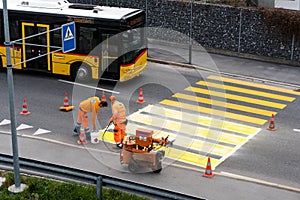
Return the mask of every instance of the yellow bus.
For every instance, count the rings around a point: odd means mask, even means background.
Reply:
[[[14,69],[43,71],[53,74],[65,75],[73,80],[84,81],[95,79],[106,79],[120,81],[125,81],[134,78],[144,71],[147,65],[147,44],[145,34],[145,12],[139,9],[101,6],[97,5],[70,3],[66,0],[9,0],[7,3],[10,35],[11,47],[11,58]],[[62,42],[61,31],[52,31],[57,30],[63,25],[71,22],[75,22],[75,27],[76,49],[67,53],[62,53]],[[0,18],[2,23],[0,25],[0,69],[4,71],[6,64],[6,49],[4,43],[3,4],[2,0],[0,0]]]

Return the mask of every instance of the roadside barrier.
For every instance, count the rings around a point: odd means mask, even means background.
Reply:
[[[121,178],[116,177],[75,168],[71,168],[64,165],[60,165],[56,164],[43,162],[36,160],[19,157],[20,165],[20,171],[29,174],[49,177],[59,179],[65,181],[71,181],[69,180],[79,181],[83,183],[94,184],[96,185],[96,194],[99,200],[103,199],[102,198],[102,190],[103,186],[116,190],[125,191],[140,195],[142,194],[153,199],[172,199],[176,200],[180,199],[189,200],[205,200],[206,198],[191,195],[158,187],[151,185],[135,182]],[[14,163],[12,155],[0,154],[0,168],[7,170],[13,170],[13,163]]]

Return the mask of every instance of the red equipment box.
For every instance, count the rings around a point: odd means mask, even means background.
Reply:
[[[140,128],[136,130],[136,144],[142,147],[147,147],[152,144],[153,140],[152,142],[152,136],[154,132],[150,130]]]

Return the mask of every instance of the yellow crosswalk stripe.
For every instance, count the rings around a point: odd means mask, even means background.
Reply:
[[[159,103],[162,104],[172,106],[174,107],[186,109],[195,111],[208,114],[211,115],[215,115],[227,118],[251,123],[256,124],[262,125],[266,123],[267,121],[268,120],[252,117],[243,115],[214,109],[198,106],[193,105],[179,102],[170,100],[164,100]]]
[[[230,99],[238,101],[241,101],[254,104],[260,105],[268,107],[274,107],[272,108],[282,109],[286,107],[286,105],[281,103],[272,102],[258,99],[248,97],[237,95],[220,92],[214,91],[212,91],[205,89],[193,87],[189,86],[191,87],[188,87],[184,90],[189,91],[204,94],[212,96],[215,96],[223,98]]]
[[[172,96],[172,97],[189,100],[192,101],[203,103],[215,106],[224,107],[231,109],[247,112],[262,115],[267,116],[271,116],[272,114],[276,115],[277,113],[277,112],[261,109],[242,105],[225,102],[216,100],[199,97],[191,95],[184,94],[180,93],[177,93]]]
[[[226,133],[222,131],[211,130],[206,128],[198,127],[193,126],[195,125],[186,124],[157,117],[138,113],[134,113],[128,117],[129,120],[145,124],[145,125],[149,125],[162,129],[168,129],[172,131],[183,133],[188,135],[192,137],[199,136],[199,137],[211,139],[215,141],[226,143],[234,145],[238,145],[245,142],[247,139],[247,137],[242,137],[237,135]],[[251,137],[253,136],[248,136]]]
[[[237,133],[248,135],[250,135],[258,133],[258,132],[262,129],[251,126],[244,125],[222,120],[206,117],[199,114],[194,114],[175,110],[166,108],[160,106],[148,105],[148,106],[142,109],[141,108],[141,112],[145,112],[154,114],[178,120],[186,121],[205,126],[210,127],[212,127],[225,130],[226,131],[231,131]]]
[[[241,80],[228,78],[217,76],[212,75],[207,78],[209,79],[216,80],[226,82],[234,83],[236,84],[249,86],[258,88],[262,89],[271,90],[284,93],[296,95],[300,95],[300,92],[298,92],[288,89],[272,86],[263,84],[255,83],[247,81],[243,81]]]
[[[182,162],[198,166],[204,168],[206,167],[207,161],[207,157],[205,156],[190,152],[183,150],[178,149],[170,147],[168,148],[164,148],[164,149],[166,153],[166,157],[170,158],[174,160],[178,160]],[[114,143],[113,134],[112,132],[108,131],[107,131],[104,138],[105,142]],[[220,164],[223,161],[220,159],[210,158],[211,164],[212,169],[214,170],[216,166]],[[99,139],[102,139],[103,130],[102,132],[101,130],[99,137]]]
[[[163,131],[159,130],[154,130],[153,129],[154,133],[153,137],[156,138],[160,138],[169,136],[168,140],[175,140],[173,144],[173,145],[177,145],[183,147],[183,149],[192,149],[192,150],[205,152],[216,155],[224,157],[230,154],[234,151],[234,148],[232,147],[222,145],[205,141],[199,140],[184,136],[180,135],[180,133],[176,133],[176,134]],[[138,125],[131,123],[130,122],[128,127],[129,127],[128,131],[134,133],[136,129],[141,128],[152,130],[146,127]]]
[[[276,99],[278,100],[291,102],[295,100],[295,98],[281,95],[264,92],[243,88],[221,84],[213,83],[211,82],[200,81],[195,84],[211,87],[222,89],[229,91],[229,90],[231,91],[248,94],[265,97],[265,98],[269,98]]]
[[[179,160],[185,163],[186,163],[199,166],[203,168],[206,168],[207,162],[207,157],[193,153],[177,149],[173,148],[166,148],[166,156],[175,160]],[[214,170],[216,166],[217,166],[223,161],[218,159],[212,158],[210,158],[212,171],[213,170]]]

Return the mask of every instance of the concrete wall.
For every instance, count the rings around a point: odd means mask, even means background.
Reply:
[[[282,8],[294,10],[300,10],[300,0],[275,0],[275,7],[278,8]]]
[[[275,0],[258,0],[258,6],[261,7],[265,7],[274,8],[275,2],[274,4]]]
[[[215,51],[240,56],[246,55],[251,57],[280,61],[293,62],[289,64],[300,64],[300,44],[296,37],[287,38],[282,35],[279,27],[272,26],[270,29],[264,22],[264,17],[258,9],[252,8],[243,8],[219,5],[206,4],[194,2],[192,5],[192,38],[205,48]],[[146,10],[146,1],[147,3],[147,12],[148,26],[166,28],[189,35],[190,27],[189,23],[191,20],[191,3],[184,1],[152,0],[108,0],[93,0],[93,4],[117,6],[139,8]],[[157,33],[156,38],[161,34],[163,39],[167,38],[162,35],[167,33]],[[84,3],[90,3],[91,0],[78,0]],[[175,41],[183,43],[183,41]]]

